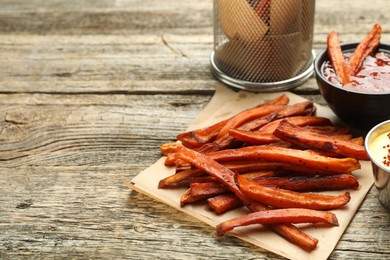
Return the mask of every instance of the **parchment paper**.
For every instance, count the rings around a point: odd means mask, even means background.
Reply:
[[[306,224],[297,225],[310,235],[320,240],[316,249],[311,252],[307,252],[292,244],[273,232],[263,228],[259,225],[237,228],[229,234],[270,251],[290,259],[327,259],[337,244],[343,233],[347,227],[373,183],[373,177],[369,161],[361,161],[362,169],[352,172],[358,179],[361,187],[357,190],[350,190],[351,196],[351,201],[341,209],[331,211],[337,215],[339,222],[339,227],[332,227],[321,225]],[[209,210],[207,205],[187,205],[181,209],[179,204],[180,198],[185,189],[157,189],[160,180],[174,173],[174,168],[164,167],[164,156],[155,163],[143,171],[132,180],[129,186],[133,189],[192,216],[214,227],[219,223],[246,213],[248,212],[243,208],[228,212],[219,216]],[[290,104],[306,101],[305,99],[289,92],[265,93],[259,94],[243,92],[236,93],[222,86],[218,86],[214,96],[209,103],[190,126],[189,129],[194,129],[212,124],[235,114],[247,108],[249,108],[274,98],[282,94],[286,94],[290,99]],[[333,121],[337,121],[336,117],[329,108],[317,105],[317,115],[327,117]],[[328,194],[340,194],[341,191],[325,192]]]

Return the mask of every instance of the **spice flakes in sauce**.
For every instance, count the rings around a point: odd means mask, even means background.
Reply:
[[[382,162],[385,166],[390,167],[390,132],[386,134],[387,138],[388,138],[389,144],[385,145],[382,146],[382,147],[385,151],[385,153],[387,149],[387,154],[383,157],[383,161]]]

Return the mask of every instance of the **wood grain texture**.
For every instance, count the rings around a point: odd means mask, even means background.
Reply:
[[[278,256],[232,237],[216,238],[215,231],[205,224],[126,187],[125,183],[160,158],[159,145],[175,139],[176,135],[185,129],[212,97],[217,83],[210,73],[209,56],[213,47],[212,1],[146,0],[49,1],[37,0],[2,0],[0,6],[0,259],[100,258],[109,259],[283,259]],[[314,50],[319,51],[325,48],[326,35],[332,30],[340,31],[342,41],[361,40],[376,21],[383,25],[383,41],[390,41],[389,2],[381,0],[366,1],[329,0],[316,0]],[[378,202],[375,189],[372,189],[329,259],[390,259],[390,215]],[[326,105],[313,78],[292,91],[317,103]]]

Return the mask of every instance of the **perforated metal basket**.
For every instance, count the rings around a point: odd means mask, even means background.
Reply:
[[[252,91],[267,92],[289,89],[300,85],[313,74],[313,61],[315,54],[312,48],[313,30],[315,6],[315,0],[214,0],[214,49],[210,57],[211,65],[211,70],[214,76],[223,82],[231,86]]]

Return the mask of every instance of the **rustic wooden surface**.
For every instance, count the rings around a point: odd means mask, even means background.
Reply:
[[[160,158],[159,145],[175,138],[176,134],[184,130],[213,96],[216,81],[209,73],[209,56],[212,50],[212,0],[185,1],[175,0],[104,0],[88,1],[0,0],[0,259],[83,258],[132,259],[281,259],[281,257],[231,237],[216,239],[214,230],[205,224],[127,188],[124,183]],[[389,2],[384,0],[317,0],[315,26],[314,49],[318,51],[325,47],[326,36],[332,29],[340,32],[343,41],[360,40],[371,28],[375,21],[381,23],[384,29],[382,41],[390,41]],[[378,202],[375,189],[372,189],[329,259],[390,259],[390,215]],[[310,80],[292,92],[324,105],[314,80]]]

